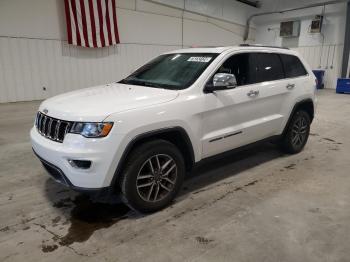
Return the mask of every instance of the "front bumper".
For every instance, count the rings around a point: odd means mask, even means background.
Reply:
[[[33,149],[34,154],[38,157],[48,174],[57,182],[77,192],[84,193],[91,195],[98,196],[104,196],[109,195],[113,193],[113,189],[111,187],[95,188],[84,188],[73,185],[63,172],[62,170],[40,157]]]
[[[55,180],[65,185],[78,191],[91,191],[105,188],[111,186],[111,182],[115,172],[114,164],[115,154],[118,147],[119,137],[111,134],[104,138],[93,139],[74,134],[67,134],[62,144],[48,139],[39,134],[34,126],[30,133],[32,143],[32,147],[35,153],[44,165],[45,169],[53,176]],[[87,169],[80,169],[72,166],[68,160],[87,160],[92,162],[91,167]]]

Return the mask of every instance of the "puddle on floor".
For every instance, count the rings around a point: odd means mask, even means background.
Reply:
[[[67,221],[60,216],[55,217],[51,220],[52,224],[51,226],[54,227],[70,224],[68,230],[67,234],[63,236],[51,230],[47,226],[40,224],[36,224],[48,232],[52,235],[53,244],[42,244],[42,251],[46,253],[55,251],[59,246],[66,246],[70,247],[75,242],[81,243],[87,241],[93,234],[97,230],[110,227],[119,221],[128,217],[128,214],[130,210],[127,206],[121,203],[115,204],[92,202],[89,197],[82,195],[78,195],[73,200],[70,198],[64,198],[53,204],[54,207],[59,208],[66,209],[71,207],[70,215]]]
[[[62,246],[68,246],[76,242],[84,242],[90,238],[93,233],[97,230],[104,228],[108,228],[122,219],[127,218],[127,214],[130,210],[126,205],[122,204],[114,204],[96,203],[91,201],[88,197],[84,196],[78,196],[72,201],[74,205],[71,211],[70,223],[71,223],[67,234],[63,237],[59,239],[59,244]]]

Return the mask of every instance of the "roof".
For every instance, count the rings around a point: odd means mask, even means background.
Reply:
[[[182,49],[174,50],[166,53],[221,53],[234,47],[201,47],[199,48],[195,47],[193,48]]]
[[[226,51],[232,51],[251,50],[273,52],[283,53],[292,54],[297,54],[293,51],[288,49],[278,47],[262,46],[255,45],[247,46],[243,45],[245,46],[236,46],[216,47],[209,47],[191,48],[181,49],[168,52],[167,51],[168,54],[175,53],[222,53]]]

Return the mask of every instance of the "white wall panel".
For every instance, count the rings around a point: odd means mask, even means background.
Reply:
[[[170,8],[162,5],[157,4],[142,0],[136,0],[136,4],[137,10],[141,11],[145,11],[151,13],[159,14],[164,15],[176,17],[182,17],[182,11],[174,8]],[[183,7],[182,5],[181,8]]]
[[[245,25],[248,17],[253,14],[263,11],[262,9],[258,9],[236,1],[232,0],[153,0],[153,1],[176,7],[177,8],[184,8],[187,10],[216,18],[221,18],[240,25]]]
[[[127,75],[134,69],[161,53],[175,49],[180,48],[180,46],[173,46],[129,44],[121,44],[117,46],[96,50],[69,46],[66,42],[55,40],[43,40],[31,39],[9,38],[0,37],[0,102],[7,102],[33,100],[41,99],[72,90],[119,80]],[[42,89],[46,86],[46,92]]]
[[[213,46],[236,45],[242,42],[242,37],[227,29],[218,26],[213,23],[203,22],[200,21],[184,20],[184,45],[191,46]]]
[[[325,87],[335,89],[336,87],[337,80],[340,75],[341,71],[342,53],[343,49],[343,45],[326,45],[322,48],[321,46],[309,46],[294,48],[292,49],[299,52],[304,58],[308,62],[312,69],[320,69],[325,70],[325,80],[324,78]]]
[[[163,15],[152,14],[143,12],[123,9],[117,9],[118,20],[119,28],[120,38],[124,42],[135,43],[152,44],[175,45],[181,45],[182,23],[180,18]]]
[[[206,22],[208,19],[208,17],[196,14],[190,12],[186,12],[186,10],[183,15],[184,18],[190,20],[201,21]]]
[[[117,8],[123,8],[135,10],[136,8],[136,1],[134,0],[117,0],[116,3]]]
[[[63,0],[0,0],[0,35],[26,37],[44,38],[57,39],[65,36],[64,30],[65,24],[63,17],[64,17],[64,7]]]
[[[157,2],[173,6],[179,8],[184,8],[184,4],[185,6],[184,2],[187,0],[154,0]]]
[[[223,2],[223,17],[228,20],[232,21],[239,24],[246,24],[247,19],[250,15],[258,13],[262,11],[263,10],[255,8],[244,4],[237,1],[227,0],[222,0]]]
[[[236,24],[229,23],[214,19],[208,17],[207,22],[215,26],[229,32],[239,37],[239,43],[242,43],[243,41],[242,37],[244,34],[245,28]],[[255,28],[251,28],[249,32],[249,36],[248,39],[250,39],[250,40],[255,38],[256,29]]]
[[[218,0],[214,1],[210,0],[194,0],[190,1],[186,1],[186,9],[189,10],[196,12],[202,13],[211,16],[218,17],[222,17],[223,15],[223,0]]]

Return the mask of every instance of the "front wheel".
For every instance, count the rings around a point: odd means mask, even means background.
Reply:
[[[283,150],[288,153],[292,154],[299,153],[304,147],[308,139],[310,130],[310,126],[311,122],[310,117],[308,113],[302,110],[297,110],[299,111],[295,112],[287,128],[285,135],[283,136],[281,145]]]
[[[174,199],[181,187],[185,173],[185,167],[184,160],[180,152],[174,144],[164,140],[157,140],[145,143],[133,150],[127,159],[127,163],[120,180],[120,185],[125,203],[133,209],[142,212],[154,212],[167,206]]]

